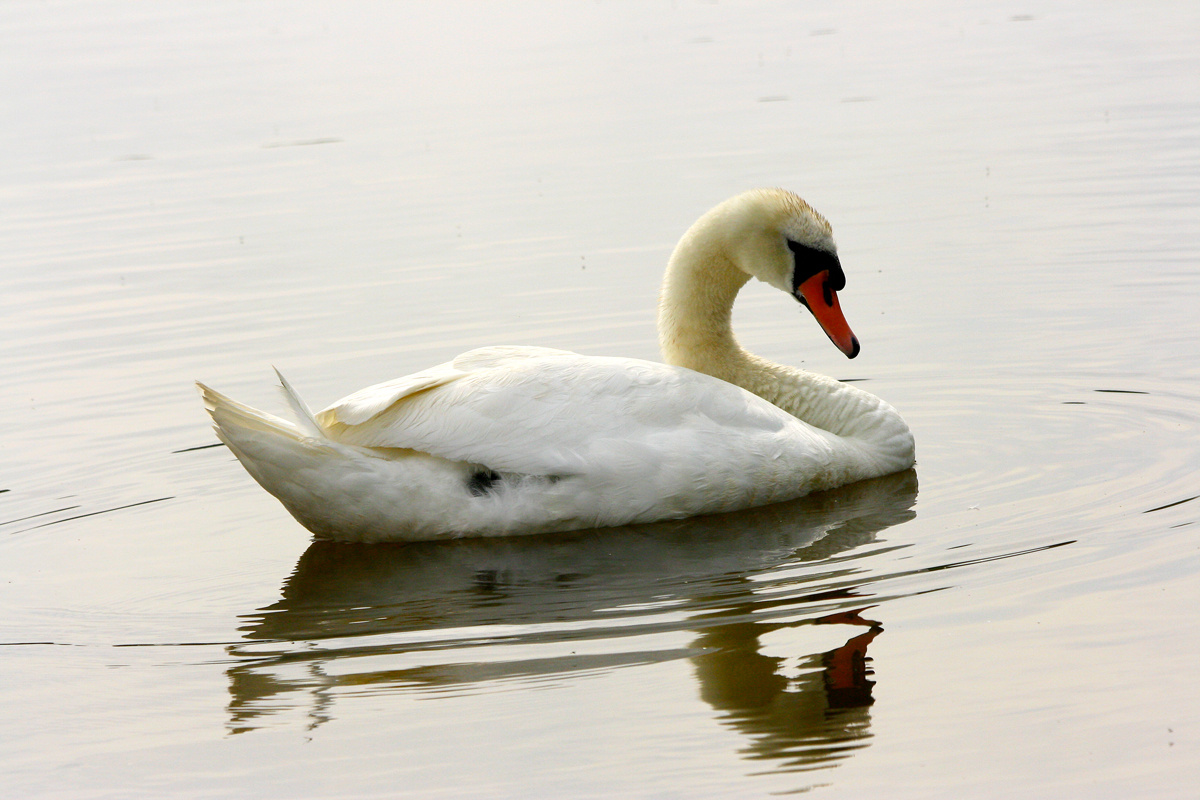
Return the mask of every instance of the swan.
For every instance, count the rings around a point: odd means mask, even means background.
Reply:
[[[793,296],[809,309],[834,345],[852,359],[860,345],[844,318],[836,292],[846,284],[829,223],[800,197],[783,189],[758,189],[739,194],[714,207],[687,230],[669,259],[659,301],[658,328],[664,363],[617,357],[594,357],[541,347],[496,346],[473,350],[443,364],[355,392],[314,415],[277,370],[282,390],[296,418],[293,422],[242,404],[196,382],[217,434],[256,481],[318,538],[366,542],[518,535],[643,523],[754,507],[908,469],[915,463],[915,441],[906,423],[889,404],[862,390],[827,377],[762,359],[740,348],[731,329],[731,309],[741,287],[753,277]]]

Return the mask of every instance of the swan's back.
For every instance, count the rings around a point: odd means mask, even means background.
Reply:
[[[362,447],[407,448],[454,460],[485,464],[493,470],[544,476],[627,474],[632,467],[642,472],[690,470],[713,458],[735,458],[740,468],[753,471],[751,462],[765,455],[775,460],[786,448],[818,447],[827,437],[767,402],[735,386],[684,368],[634,359],[584,356],[539,348],[487,348],[469,353],[421,375],[437,375],[436,383],[426,377],[401,387],[393,382],[362,390],[320,412],[316,418],[333,441]]]

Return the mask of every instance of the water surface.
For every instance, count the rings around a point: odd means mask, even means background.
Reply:
[[[1188,797],[1200,775],[1197,604],[1200,599],[1200,325],[1194,312],[1200,289],[1200,13],[1190,4],[933,4],[917,12],[881,3],[739,4],[322,5],[316,4],[8,4],[0,9],[0,175],[0,385],[4,385],[0,482],[0,725],[2,793],[25,797],[751,797],[810,790],[843,797]],[[490,542],[358,547],[316,543],[214,443],[191,383],[197,377],[250,404],[279,409],[270,366],[279,366],[314,406],[484,344],[520,343],[653,359],[656,285],[675,238],[710,205],[756,184],[797,190],[832,220],[849,281],[841,300],[864,351],[848,363],[793,303],[761,285],[743,291],[734,319],[742,344],[767,357],[855,381],[899,407],[918,437],[916,471],[750,512],[653,526]]]

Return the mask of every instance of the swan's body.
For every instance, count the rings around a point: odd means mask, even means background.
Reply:
[[[861,390],[818,375],[764,361],[739,348],[729,327],[735,294],[752,275],[804,298],[833,341],[851,357],[859,350],[832,293],[844,283],[827,223],[793,194],[774,190],[742,194],[710,211],[687,232],[673,255],[665,278],[658,325],[666,364],[623,358],[601,358],[536,347],[494,347],[471,351],[446,364],[359,391],[313,416],[283,380],[297,424],[237,403],[200,385],[217,432],[255,479],[317,536],[353,541],[420,540],[466,536],[512,535],[638,523],[756,506],[910,468],[914,461],[913,439],[906,424],[888,404]]]

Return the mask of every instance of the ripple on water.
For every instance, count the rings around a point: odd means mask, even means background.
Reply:
[[[903,562],[906,545],[887,543],[883,532],[915,518],[917,475],[911,471],[786,503],[739,513],[638,527],[538,537],[396,546],[316,542],[304,553],[276,603],[243,617],[243,642],[229,647],[229,730],[240,733],[300,714],[309,722],[332,718],[337,697],[403,692],[442,697],[537,685],[554,686],[628,667],[687,660],[704,699],[723,724],[750,737],[748,758],[771,760],[776,770],[811,769],[843,758],[869,739],[873,680],[867,646],[885,631],[876,609],[894,598],[946,588],[942,572],[981,561],[963,554],[930,566]]]

